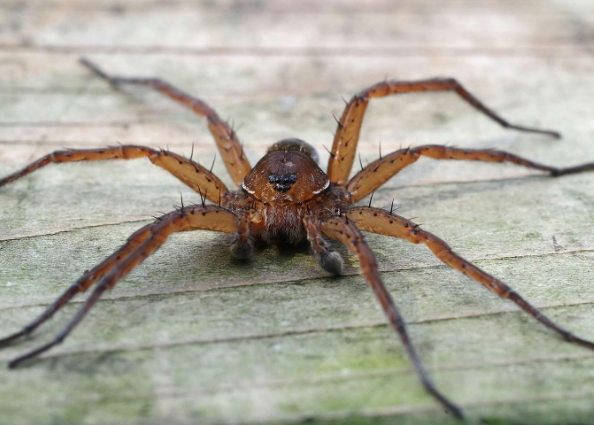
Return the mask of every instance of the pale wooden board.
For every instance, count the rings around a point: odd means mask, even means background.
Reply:
[[[484,101],[512,121],[561,130],[563,141],[506,132],[451,95],[406,96],[374,102],[365,123],[361,147],[363,161],[375,160],[380,139],[384,153],[402,146],[432,143],[507,149],[543,162],[567,165],[594,159],[592,108],[594,80],[591,38],[592,6],[587,2],[449,2],[372,2],[368,5],[343,1],[316,3],[205,3],[136,1],[120,5],[110,2],[4,2],[0,7],[0,170],[3,176],[53,149],[131,143],[168,147],[188,156],[193,142],[197,159],[209,165],[216,151],[203,122],[171,102],[141,90],[113,91],[77,64],[77,56],[85,53],[110,71],[132,75],[158,75],[203,98],[238,124],[252,164],[263,154],[268,143],[293,135],[314,143],[325,161],[335,125],[331,113],[341,114],[342,100],[366,85],[388,77],[417,78],[440,75],[455,76]],[[350,256],[344,279],[327,278],[308,254],[264,250],[248,265],[230,259],[228,236],[196,232],[177,236],[107,296],[69,339],[39,362],[17,371],[0,370],[0,423],[273,423],[312,420],[316,423],[443,423],[449,419],[422,389]],[[507,302],[443,266],[422,247],[369,235],[386,282],[409,321],[413,339],[438,386],[466,410],[472,421],[536,423],[590,423],[593,411],[592,353],[562,342]],[[569,329],[592,339],[594,293],[591,286],[594,245],[594,178],[590,174],[552,180],[515,167],[422,161],[375,193],[374,206],[387,206],[395,197],[400,213],[448,240],[457,251],[506,281]],[[24,325],[86,269],[98,263],[157,211],[168,211],[180,196],[197,202],[199,198],[166,173],[142,161],[123,163],[81,164],[50,167],[0,190],[0,318],[3,334]],[[30,340],[0,351],[3,362],[49,339],[80,305],[81,297]],[[213,169],[231,184],[219,160]]]

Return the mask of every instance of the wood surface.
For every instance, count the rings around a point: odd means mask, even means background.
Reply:
[[[594,160],[594,5],[587,1],[434,0],[416,1],[238,1],[78,0],[4,0],[0,5],[0,175],[5,175],[54,150],[131,143],[168,148],[188,157],[194,143],[194,158],[209,167],[216,151],[204,121],[165,98],[142,89],[113,90],[77,63],[84,54],[110,72],[133,76],[159,76],[207,101],[223,118],[232,118],[253,165],[271,142],[297,136],[316,146],[325,165],[334,132],[345,98],[383,78],[414,79],[451,75],[510,122],[559,130],[562,140],[505,131],[451,94],[418,94],[371,101],[359,146],[364,163],[392,150],[427,143],[502,149],[560,167]],[[455,423],[422,388],[358,268],[357,260],[342,250],[347,266],[344,278],[329,278],[308,253],[263,249],[250,264],[234,261],[229,254],[230,235],[202,232],[178,234],[104,298],[66,342],[27,367],[12,371],[0,367],[0,424],[343,424],[416,424]],[[514,306],[442,264],[424,248],[389,238],[369,235],[385,281],[409,323],[411,335],[436,385],[467,412],[470,423],[507,424],[594,424],[594,352],[563,342]],[[582,336],[594,340],[594,174],[551,178],[513,166],[422,159],[376,192],[372,205],[386,208],[394,197],[399,212],[450,243],[455,250],[507,283],[564,326]],[[154,215],[184,200],[198,202],[199,196],[147,160],[51,166],[0,190],[0,329],[3,335],[15,331],[32,319],[84,271],[100,262]],[[1,363],[43,343],[62,327],[85,297],[79,297],[25,342],[0,350]],[[217,158],[213,169],[230,188],[234,185]]]

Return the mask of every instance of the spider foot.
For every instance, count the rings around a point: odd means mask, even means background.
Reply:
[[[84,57],[80,57],[79,60],[80,63],[91,71],[98,76],[104,79],[109,81],[111,80],[110,76],[106,73],[94,63]]]
[[[248,260],[252,258],[254,251],[253,244],[248,241],[242,243],[237,237],[232,243],[230,249],[232,256],[237,259],[242,260]]]
[[[432,395],[444,406],[446,410],[454,415],[458,419],[465,422],[465,417],[462,409],[452,402],[450,401],[444,396],[434,388],[432,388],[427,391]]]
[[[38,356],[44,352],[57,345],[61,343],[64,337],[59,337],[54,340],[40,347],[29,352],[10,361],[9,360],[8,367],[10,369],[14,369],[20,366],[24,362]]]
[[[567,332],[567,334],[563,336],[565,340],[571,343],[574,343],[588,349],[593,350],[594,350],[594,342],[581,338],[576,336],[571,333]]]
[[[25,328],[20,331],[14,333],[8,336],[1,339],[0,340],[0,348],[6,347],[21,338],[30,334],[33,330],[34,329]]]
[[[343,271],[343,260],[339,253],[330,249],[328,249],[322,252],[315,251],[314,255],[318,263],[323,269],[332,274],[337,276],[342,275]]]

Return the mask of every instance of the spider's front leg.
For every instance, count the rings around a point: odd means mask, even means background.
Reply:
[[[366,207],[357,207],[347,210],[347,217],[354,222],[363,230],[375,233],[404,239],[415,244],[424,244],[432,251],[434,255],[447,265],[459,271],[503,298],[508,299],[513,302],[526,312],[544,325],[558,334],[567,341],[594,350],[594,342],[583,339],[564,329],[555,323],[506,284],[502,281],[489,274],[455,253],[448,244],[438,237],[422,229],[413,222],[402,217],[388,212],[382,209]]]
[[[539,129],[512,124],[501,117],[486,106],[454,79],[449,78],[435,79],[413,81],[386,81],[378,83],[365,89],[353,97],[348,103],[338,123],[328,165],[328,175],[332,183],[342,186],[346,184],[354,160],[363,120],[367,107],[371,98],[379,98],[401,93],[453,91],[477,110],[506,128],[525,132],[541,134],[559,138],[560,134],[555,131]]]
[[[358,256],[360,261],[362,272],[371,286],[393,329],[397,332],[412,363],[425,389],[447,409],[453,413],[457,418],[463,419],[463,414],[461,409],[442,394],[435,386],[425,370],[408,334],[405,322],[381,278],[375,257],[355,223],[347,217],[332,217],[319,223],[321,231],[328,236],[341,242],[354,254]]]
[[[24,355],[13,360],[9,364],[10,369],[16,367],[21,363],[38,355],[61,343],[80,322],[99,299],[103,293],[114,286],[131,271],[159,248],[172,233],[200,229],[231,233],[236,232],[237,222],[237,215],[221,207],[210,205],[188,207],[177,210],[160,217],[157,221],[142,228],[138,231],[117,251],[92,270],[88,272],[76,283],[71,287],[51,306],[37,319],[21,331],[1,340],[0,343],[7,343],[31,332],[42,323],[48,319],[65,304],[77,293],[85,290],[97,281],[95,288],[83,305],[63,330],[50,342]]]
[[[105,72],[92,62],[85,58],[81,58],[80,62],[98,76],[106,80],[113,85],[138,85],[152,88],[188,108],[198,115],[206,118],[208,122],[208,127],[216,143],[228,171],[235,183],[239,186],[251,168],[250,164],[245,155],[241,144],[234,130],[218,116],[216,112],[202,100],[192,96],[178,89],[172,85],[158,78],[133,78],[111,75]]]

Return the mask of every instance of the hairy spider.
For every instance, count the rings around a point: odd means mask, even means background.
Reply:
[[[133,145],[92,149],[55,151],[1,180],[0,187],[51,163],[147,158],[154,164],[166,170],[201,195],[202,205],[182,206],[134,232],[120,248],[98,265],[86,272],[37,318],[21,330],[0,340],[0,345],[5,345],[31,333],[52,316],[77,294],[95,286],[89,297],[68,324],[52,341],[10,362],[8,367],[13,368],[61,343],[81,321],[101,296],[155,251],[175,232],[202,229],[234,234],[230,252],[236,258],[249,259],[258,245],[309,243],[320,266],[331,274],[340,275],[343,268],[343,258],[325,241],[324,236],[340,241],[359,258],[363,275],[367,279],[391,325],[399,336],[422,384],[429,393],[458,418],[463,418],[462,411],[436,388],[426,372],[408,335],[405,323],[381,278],[375,257],[360,230],[404,239],[416,244],[425,244],[441,261],[483,285],[501,297],[509,299],[530,315],[568,341],[594,350],[594,343],[578,337],[557,325],[507,285],[456,254],[444,241],[407,219],[386,210],[352,205],[372,193],[394,175],[423,156],[441,160],[448,159],[493,162],[509,162],[558,176],[594,170],[594,162],[564,169],[543,165],[501,150],[462,149],[437,145],[427,145],[397,150],[371,163],[349,179],[365,111],[371,99],[402,93],[430,91],[453,91],[479,111],[506,128],[559,138],[559,133],[511,124],[490,110],[455,80],[450,78],[413,81],[384,81],[364,89],[349,101],[338,123],[326,173],[317,165],[317,154],[312,146],[298,139],[286,139],[273,144],[263,158],[252,169],[234,131],[205,103],[156,78],[126,78],[107,74],[87,59],[81,59],[81,63],[112,85],[143,85],[158,91],[205,117],[229,173],[240,189],[231,191],[210,171],[192,160],[168,151]],[[214,202],[207,206],[205,199]]]

